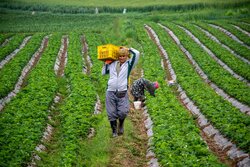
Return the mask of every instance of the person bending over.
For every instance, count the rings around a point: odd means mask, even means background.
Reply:
[[[143,102],[145,101],[145,90],[149,92],[150,95],[155,97],[155,92],[157,88],[158,90],[159,86],[159,85],[157,81],[156,82],[152,82],[144,78],[140,78],[136,80],[135,80],[132,85],[131,90],[131,94],[133,95],[134,99],[134,101],[140,101],[142,102],[142,106],[144,106]]]

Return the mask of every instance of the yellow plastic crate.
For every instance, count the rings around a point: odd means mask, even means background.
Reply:
[[[108,45],[104,45],[98,46],[98,59],[101,60],[105,61],[106,60],[117,60],[118,58],[118,56],[119,46],[116,46],[112,44],[106,44]]]

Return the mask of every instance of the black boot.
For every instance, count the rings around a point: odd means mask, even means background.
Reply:
[[[116,120],[114,121],[110,121],[110,123],[112,130],[112,135],[113,137],[117,137],[117,121]]]
[[[124,132],[124,120],[126,119],[119,119],[119,124],[118,135],[122,135]]]

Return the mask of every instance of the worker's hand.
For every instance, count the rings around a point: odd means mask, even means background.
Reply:
[[[105,64],[110,64],[114,61],[111,60],[105,60]]]
[[[130,52],[130,48],[126,47],[127,51]]]

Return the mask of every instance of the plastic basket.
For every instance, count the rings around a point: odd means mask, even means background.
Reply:
[[[104,45],[98,46],[98,59],[101,60],[117,60],[118,58],[118,56],[119,46],[116,46],[112,44],[106,44],[108,45]]]
[[[135,109],[137,110],[141,109],[141,101],[135,101],[134,104]]]

